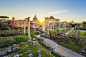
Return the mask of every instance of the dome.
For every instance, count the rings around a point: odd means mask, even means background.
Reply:
[[[34,19],[37,18],[36,15],[33,17]]]

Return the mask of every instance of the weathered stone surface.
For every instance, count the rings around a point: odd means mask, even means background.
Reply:
[[[42,50],[39,50],[37,56],[37,57],[41,57],[42,56],[41,51]]]
[[[14,42],[16,42],[16,40],[9,40],[1,42],[0,46],[8,45]]]
[[[34,55],[35,54],[31,53],[27,56],[29,57],[33,57]]]
[[[33,38],[33,42],[34,41],[37,39]]]

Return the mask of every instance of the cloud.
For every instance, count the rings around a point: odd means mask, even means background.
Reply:
[[[62,13],[68,11],[68,9],[63,9],[65,10],[60,10],[48,13],[51,14],[57,14]]]

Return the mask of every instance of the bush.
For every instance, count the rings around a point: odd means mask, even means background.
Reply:
[[[32,29],[31,32],[33,31]]]
[[[42,33],[40,32],[35,33],[38,35]]]
[[[43,37],[46,35],[43,34],[39,36]]]
[[[19,43],[27,41],[28,40],[22,37],[18,38],[15,38],[16,41],[15,44],[19,44]]]
[[[33,30],[30,34],[30,35],[32,38],[34,34],[35,36],[35,32]]]

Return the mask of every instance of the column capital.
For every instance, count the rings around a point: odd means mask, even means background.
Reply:
[[[29,17],[25,18],[25,21],[30,21],[30,18],[32,17]]]

